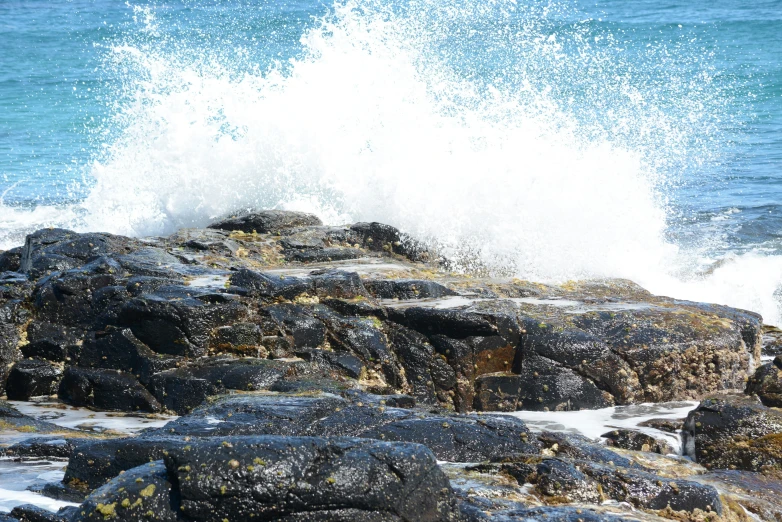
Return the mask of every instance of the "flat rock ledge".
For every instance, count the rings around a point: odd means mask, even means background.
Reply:
[[[67,404],[107,411],[180,415],[165,426],[126,438],[98,437],[26,417],[9,404],[0,404],[3,429],[28,433],[31,438],[5,450],[8,458],[68,460],[64,482],[39,488],[38,493],[79,503],[56,514],[22,505],[0,520],[115,521],[423,521],[750,520],[782,520],[782,506],[777,497],[750,494],[759,482],[769,491],[782,491],[777,475],[782,465],[781,362],[758,364],[777,342],[774,332],[755,312],[652,295],[628,280],[606,280],[547,285],[507,278],[483,278],[448,272],[449,261],[393,227],[376,222],[328,227],[311,214],[275,210],[237,212],[201,229],[183,229],[168,237],[138,238],[46,228],[28,236],[24,245],[0,254],[0,387],[11,401],[51,395]],[[617,430],[604,434],[609,446],[571,434],[531,431],[522,420],[501,414],[518,410],[557,411],[683,400],[703,400],[684,423],[660,423],[659,429],[682,432],[686,459],[670,457],[671,446],[640,431]]]

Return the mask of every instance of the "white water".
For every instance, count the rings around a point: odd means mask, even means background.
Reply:
[[[549,412],[519,411],[507,414],[522,419],[532,430],[543,430],[578,433],[594,440],[598,439],[604,434],[617,429],[632,429],[666,441],[680,455],[682,449],[679,435],[644,426],[639,426],[640,423],[653,419],[682,419],[700,403],[691,401],[685,401],[676,403],[642,404],[626,406],[621,406],[592,410]]]
[[[109,430],[115,433],[130,435],[137,433],[143,429],[160,427],[176,417],[160,415],[141,415],[94,411],[84,408],[63,405],[62,403],[42,401],[34,402],[8,401],[19,411],[34,418],[51,422],[59,426],[90,432],[103,432]],[[66,464],[62,462],[30,459],[23,462],[17,462],[10,458],[0,458],[0,512],[8,512],[15,507],[24,504],[32,504],[51,511],[56,511],[61,507],[78,504],[52,499],[27,490],[30,486],[62,481]],[[30,434],[24,434],[14,431],[0,433],[0,446],[11,445],[30,438]]]
[[[598,277],[626,277],[657,293],[736,306],[761,312],[769,323],[782,324],[779,299],[773,294],[782,284],[782,257],[749,254],[731,257],[706,276],[699,271],[714,260],[698,258],[665,241],[665,193],[680,156],[703,162],[706,151],[691,147],[686,138],[697,133],[708,146],[710,131],[708,110],[716,105],[701,84],[708,84],[710,71],[705,66],[703,78],[667,78],[666,95],[677,113],[661,102],[661,93],[616,73],[624,66],[641,77],[645,73],[600,50],[577,28],[560,37],[542,27],[543,12],[519,13],[515,2],[475,3],[416,0],[399,13],[372,2],[337,4],[334,14],[302,36],[303,56],[285,68],[238,74],[224,55],[194,55],[187,49],[164,51],[139,36],[111,49],[106,66],[127,73],[111,129],[119,129],[89,170],[94,185],[83,203],[63,209],[40,207],[32,212],[2,208],[1,229],[16,231],[4,237],[4,246],[19,244],[24,233],[43,224],[140,236],[170,233],[183,226],[203,226],[215,217],[240,208],[274,207],[313,211],[332,224],[365,220],[386,222],[426,240],[469,269],[480,266],[534,280],[551,281]],[[468,42],[477,26],[492,21],[481,35],[514,57],[496,81],[462,77],[432,49],[453,30],[464,30]],[[585,89],[590,106],[575,115],[572,101],[557,99],[551,91],[565,81]],[[675,59],[662,52],[646,59],[675,72]],[[522,17],[514,32],[497,21],[497,13]],[[157,33],[154,11],[144,11],[145,33]]]

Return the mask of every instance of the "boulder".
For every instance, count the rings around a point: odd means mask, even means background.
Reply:
[[[16,460],[36,460],[40,459],[55,460],[68,460],[74,447],[75,439],[70,439],[54,436],[39,436],[12,445],[4,450],[5,455]]]
[[[407,279],[395,280],[378,279],[372,280],[364,281],[364,285],[369,293],[374,297],[382,299],[397,299],[402,300],[439,298],[449,296],[459,295],[457,293],[442,285],[434,281]]]
[[[285,252],[285,257],[290,261],[302,263],[320,263],[358,259],[366,256],[365,252],[361,250],[353,248],[332,247],[326,248],[317,248],[301,250],[290,250]]]
[[[603,434],[602,437],[607,438],[606,443],[610,446],[628,450],[658,453],[664,455],[677,453],[665,439],[657,438],[636,430],[624,429],[618,429]]]
[[[110,520],[120,522],[170,522],[184,520],[180,507],[180,496],[178,491],[172,484],[163,462],[158,460],[130,469],[110,481],[90,494],[80,506],[71,522],[86,522]]]
[[[25,357],[45,359],[54,362],[63,362],[78,359],[79,345],[83,334],[80,329],[39,321],[33,321],[28,325],[26,330],[28,343],[21,347],[21,352]]]
[[[214,352],[223,353],[233,353],[238,355],[264,357],[269,353],[263,346],[263,340],[264,336],[262,331],[258,324],[247,322],[241,322],[233,325],[221,327],[215,330],[210,341],[210,350]]]
[[[35,278],[47,273],[66,270],[79,267],[96,258],[110,254],[127,254],[139,245],[133,240],[124,237],[101,233],[91,233],[81,234],[68,230],[56,229],[43,229],[27,236],[20,258],[20,270]]]
[[[523,378],[518,374],[504,373],[497,373],[485,374],[476,378],[475,385],[475,390],[474,409],[477,411],[502,411],[509,412],[516,411],[518,403],[524,384]]]
[[[238,270],[231,275],[230,282],[233,287],[239,288],[249,295],[271,300],[279,298],[291,299],[304,294],[314,294],[314,284],[310,277],[281,276],[253,271],[243,268]]]
[[[296,373],[297,367],[290,363],[250,358],[246,359],[219,358],[203,359],[189,365],[159,373],[150,378],[148,385],[149,390],[167,410],[180,414],[185,414],[205,401],[208,396],[220,394],[228,390],[255,391],[260,390],[268,390],[278,381],[290,374]]]
[[[117,370],[67,367],[59,386],[58,396],[63,402],[77,406],[93,407],[104,410],[135,412],[133,411],[156,412],[161,411],[161,405],[139,382],[134,376]]]
[[[198,357],[206,354],[213,329],[240,321],[248,311],[234,296],[222,293],[204,292],[185,286],[169,286],[158,289],[154,294],[145,294],[127,301],[119,312],[118,323],[130,329],[135,337],[157,353],[177,356]]]
[[[63,371],[44,360],[36,359],[20,360],[13,365],[8,375],[6,386],[6,394],[10,400],[28,401],[31,397],[53,395],[57,393],[58,386]]]
[[[78,445],[74,448],[63,479],[65,485],[76,488],[86,493],[105,484],[114,477],[120,476],[129,470],[163,458],[166,454],[176,448],[184,447],[190,442],[183,437],[143,434],[135,437],[88,441]]]
[[[747,382],[746,393],[757,395],[765,406],[778,408],[782,407],[782,357],[777,356],[772,363],[768,363],[759,367]]]
[[[701,402],[697,408],[690,412],[685,422],[683,445],[685,453],[709,469],[724,469],[754,471],[777,471],[782,469],[782,411],[764,406],[757,398],[735,395],[725,395],[708,398]]]
[[[66,327],[85,327],[91,324],[99,314],[105,312],[105,306],[94,306],[94,300],[102,289],[116,286],[120,281],[121,267],[114,258],[100,257],[80,267],[55,273],[42,279],[37,283],[33,302],[38,320]]]
[[[81,348],[78,365],[87,368],[94,368],[122,370],[134,375],[143,384],[147,384],[154,374],[176,367],[181,363],[182,357],[159,354],[155,353],[147,346],[136,338],[129,328],[121,329],[113,327],[108,327],[107,331],[93,332],[87,336]]]
[[[654,297],[637,290],[630,290],[630,295],[623,296],[612,285],[607,289],[594,288],[570,289],[561,297],[579,299],[568,305],[541,304],[541,299],[521,303],[520,313],[525,333],[522,348],[525,359],[533,354],[548,359],[590,381],[599,389],[610,393],[615,404],[693,399],[715,391],[742,389],[752,361],[759,359],[761,320],[756,314],[730,308]],[[610,302],[603,292],[616,291],[619,295]]]
[[[0,254],[0,272],[8,272],[6,271],[16,272],[20,270],[21,266],[21,258],[23,250],[23,247],[16,247],[5,251]]]
[[[320,511],[350,511],[369,514],[386,513],[405,521],[431,522],[458,520],[459,514],[448,479],[438,466],[434,455],[422,445],[350,439],[336,439],[259,436],[255,437],[227,437],[203,439],[194,442],[191,447],[172,450],[164,459],[170,476],[174,476],[181,495],[182,514],[196,520],[242,520],[250,518],[271,519]]]
[[[614,398],[610,393],[602,391],[593,380],[567,367],[561,365],[548,358],[533,354],[523,358],[519,379],[524,383],[518,398],[519,409],[535,411],[562,411],[586,409],[597,409],[612,406],[614,402]]]
[[[248,233],[267,233],[276,234],[290,228],[322,225],[321,221],[317,216],[301,212],[277,210],[263,210],[238,213],[208,225],[210,229],[237,231]]]
[[[56,513],[31,504],[24,504],[26,505],[17,506],[12,509],[10,513],[10,517],[21,522],[70,522],[68,519]]]
[[[427,260],[429,256],[423,244],[402,233],[396,227],[376,222],[363,222],[351,225],[349,232],[350,243],[358,244],[368,250],[392,253],[404,256],[413,261],[420,261]]]
[[[21,299],[3,299],[0,296],[0,393],[5,392],[5,384],[11,368],[14,362],[19,360],[22,355],[18,347],[21,343],[24,324],[28,321],[30,315],[24,303]]]

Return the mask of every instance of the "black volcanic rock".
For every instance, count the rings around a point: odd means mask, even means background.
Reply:
[[[723,395],[708,398],[701,402],[697,408],[690,412],[685,422],[683,446],[686,454],[709,469],[734,469],[750,471],[772,471],[782,469],[782,411],[764,406],[757,398],[735,395]]]
[[[77,406],[93,407],[106,410],[133,412],[133,411],[156,412],[161,411],[161,405],[139,382],[134,376],[117,370],[68,367],[65,371],[59,386],[58,396],[63,402]]]
[[[169,522],[185,520],[180,508],[180,494],[173,486],[162,460],[156,460],[128,470],[90,494],[77,510],[77,514],[70,522],[104,521],[109,520],[131,522],[150,521]]]
[[[316,216],[307,213],[278,210],[266,210],[262,211],[241,213],[211,224],[207,228],[221,230],[238,231],[249,233],[277,233],[290,228],[322,225],[321,220]]]
[[[757,395],[763,404],[769,407],[782,407],[782,358],[777,356],[773,363],[768,363],[759,367],[747,382],[746,393]]]
[[[275,519],[300,513],[337,511],[344,513],[387,513],[402,520],[426,522],[459,520],[459,512],[448,480],[437,465],[435,456],[422,445],[350,439],[335,439],[259,436],[245,437],[209,438],[195,441],[190,448],[175,448],[164,458],[169,475],[175,477],[181,496],[182,514],[197,520],[240,520],[253,516],[263,519]]]
[[[10,400],[26,401],[35,396],[46,396],[56,394],[62,371],[48,362],[40,359],[19,360],[10,370],[6,385],[6,394]]]

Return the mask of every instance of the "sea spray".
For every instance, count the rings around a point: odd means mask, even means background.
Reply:
[[[296,58],[253,68],[247,50],[218,38],[196,47],[185,45],[156,20],[154,8],[137,11],[138,31],[109,47],[105,66],[121,78],[95,161],[87,175],[87,198],[61,215],[28,221],[132,235],[167,234],[181,227],[203,226],[215,217],[240,208],[290,208],[314,211],[333,224],[369,219],[393,224],[432,244],[464,270],[484,270],[547,282],[592,277],[627,277],[655,292],[740,306],[762,312],[770,322],[780,322],[779,300],[773,294],[782,282],[782,258],[749,254],[729,258],[707,274],[700,269],[714,260],[694,260],[692,252],[665,240],[667,195],[683,170],[713,161],[723,138],[717,126],[725,99],[706,51],[688,33],[667,43],[651,42],[642,53],[622,45],[622,33],[557,4],[412,0],[392,5],[374,1],[340,3],[304,31]]]

